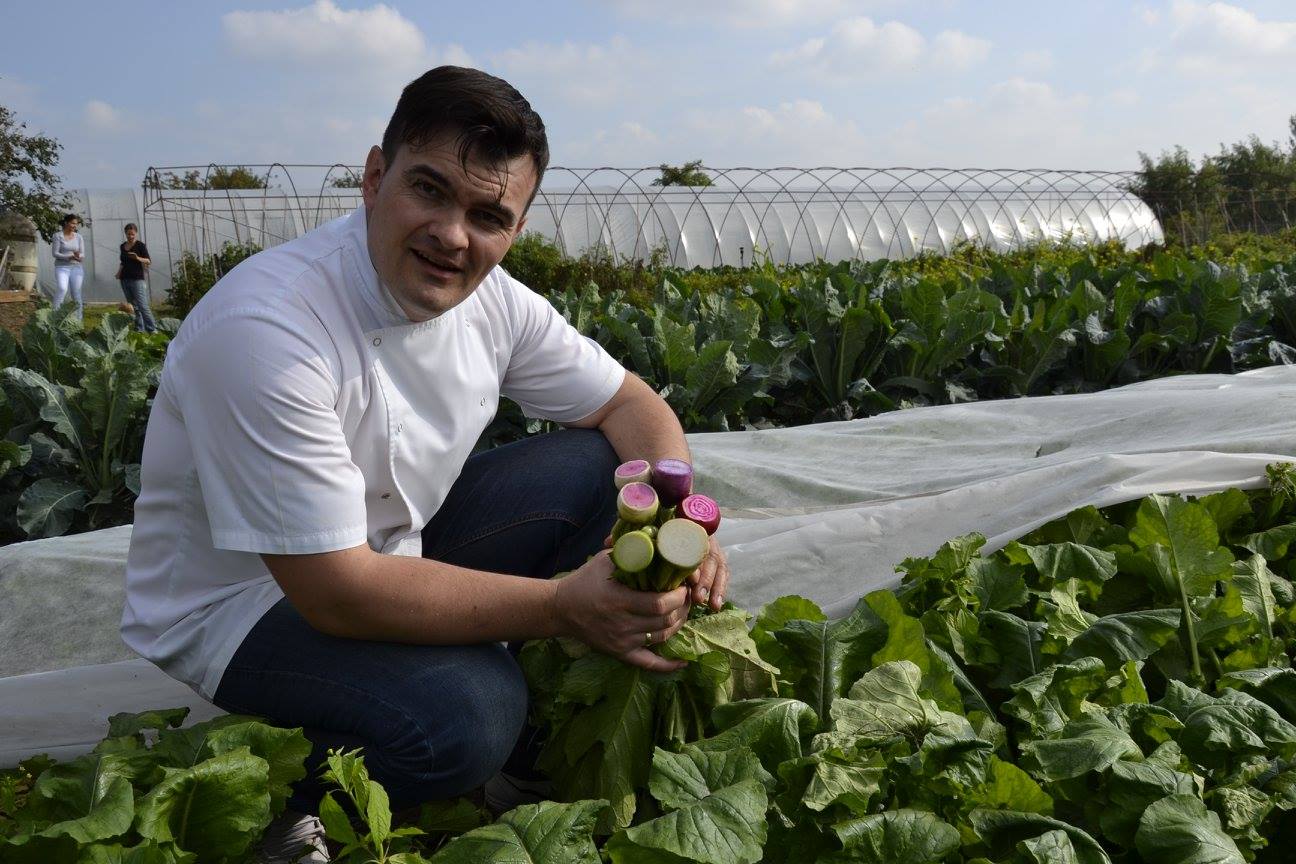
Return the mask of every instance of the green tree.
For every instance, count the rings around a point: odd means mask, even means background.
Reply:
[[[16,211],[32,219],[45,240],[51,239],[71,201],[61,187],[61,179],[54,173],[62,146],[55,138],[39,134],[28,134],[26,124],[18,121],[14,112],[0,104],[0,208]]]
[[[345,189],[350,188],[360,188],[362,184],[362,177],[348,170],[331,178],[329,186],[333,188]]]
[[[699,159],[688,162],[681,166],[672,166],[664,163],[658,166],[662,175],[651,183],[655,186],[713,186],[713,181],[702,169],[703,162]]]
[[[1154,160],[1140,152],[1141,167],[1131,187],[1156,214],[1168,235],[1187,243],[1205,242],[1218,233],[1243,230],[1267,234],[1296,225],[1296,114],[1289,119],[1290,136],[1285,148],[1283,142],[1264,143],[1255,135],[1230,146],[1221,145],[1218,155],[1204,157],[1197,165],[1183,147],[1177,147]]]
[[[218,166],[208,172],[204,172],[197,169],[186,171],[182,176],[170,171],[159,174],[150,174],[143,183],[146,188],[175,190],[194,190],[263,189],[267,187],[266,179],[244,166]]]

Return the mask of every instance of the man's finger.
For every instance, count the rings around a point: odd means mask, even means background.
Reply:
[[[667,673],[679,670],[687,666],[686,662],[672,660],[662,657],[646,647],[639,647],[624,654],[621,659],[627,663],[654,672]]]

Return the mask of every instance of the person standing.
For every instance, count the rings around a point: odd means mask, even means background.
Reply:
[[[138,227],[133,223],[127,223],[124,229],[126,240],[119,245],[120,265],[117,274],[126,302],[133,307],[136,330],[152,333],[158,329],[151,311],[149,301],[149,291],[146,279],[146,269],[151,262],[146,244],[138,240]]]
[[[84,276],[83,264],[84,252],[84,238],[77,232],[81,221],[76,214],[69,213],[63,217],[61,231],[55,234],[52,244],[52,253],[54,258],[56,282],[52,305],[57,309],[69,300],[76,303],[76,318],[80,322],[83,312],[82,287]]]

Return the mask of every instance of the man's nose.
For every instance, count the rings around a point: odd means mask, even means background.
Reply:
[[[443,249],[450,251],[456,251],[468,247],[468,235],[465,214],[458,212],[448,212],[429,224],[429,234],[439,245]]]

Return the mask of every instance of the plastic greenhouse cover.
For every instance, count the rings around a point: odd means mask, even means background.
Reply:
[[[1262,484],[1267,463],[1296,459],[1296,367],[1273,367],[1244,374],[1174,377],[1092,394],[1018,399],[903,410],[868,419],[786,429],[689,435],[697,473],[696,488],[726,505],[719,536],[734,574],[728,599],[752,612],[779,596],[796,593],[812,599],[833,616],[844,615],[864,592],[897,584],[895,565],[905,557],[928,554],[952,536],[978,530],[989,538],[986,552],[1081,505],[1111,505],[1157,492],[1194,494]],[[129,527],[0,547],[0,675],[23,676],[0,681],[0,730],[0,765],[17,754],[62,745],[88,747],[102,735],[103,719],[115,711],[160,707],[160,700],[214,710],[145,661],[135,660],[117,636]]]

